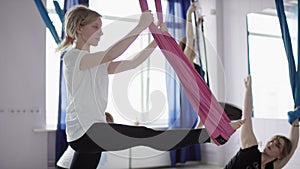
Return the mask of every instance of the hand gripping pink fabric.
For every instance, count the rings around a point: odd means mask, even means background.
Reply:
[[[162,33],[153,22],[149,27],[149,28],[153,36],[159,47],[162,51],[164,55],[175,71],[180,81],[183,86],[187,96],[192,105],[194,109],[198,114],[206,129],[210,136],[214,141],[216,145],[221,145],[227,142],[231,135],[235,132],[231,125],[229,124],[230,120],[219,103],[218,102],[207,85],[201,77],[192,66],[183,52],[172,36],[166,32]],[[163,17],[162,13],[161,0],[155,0],[156,9],[159,22],[163,22]],[[148,10],[147,0],[139,0],[142,11]]]

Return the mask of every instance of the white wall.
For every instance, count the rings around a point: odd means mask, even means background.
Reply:
[[[2,0],[0,7],[0,20],[1,24],[0,33],[0,49],[1,53],[0,62],[0,129],[0,169],[42,169],[47,167],[47,137],[46,133],[35,133],[32,129],[44,127],[45,123],[45,30],[44,25],[37,11],[33,0]]]
[[[247,14],[253,12],[259,12],[266,8],[275,8],[275,0],[228,0],[224,1],[216,0],[211,0],[209,1],[199,1],[204,17],[204,24],[208,56],[209,72],[211,80],[211,88],[218,100],[222,100],[237,105],[242,105],[243,101],[243,92],[244,88],[243,84],[243,80],[248,73],[247,62],[247,40],[246,17]]]
[[[247,58],[247,40],[246,17],[247,14],[253,12],[259,12],[266,8],[271,8],[275,9],[275,0],[250,0],[252,1],[244,0],[227,0],[223,2],[223,12],[220,16],[223,22],[223,47],[224,51],[223,56],[225,70],[226,82],[226,100],[237,105],[242,105],[243,99],[243,93],[244,87],[243,80],[248,73]]]

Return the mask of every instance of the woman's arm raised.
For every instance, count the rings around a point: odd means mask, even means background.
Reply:
[[[109,74],[112,74],[121,72],[136,68],[138,66],[144,62],[153,52],[156,47],[157,47],[157,43],[153,40],[148,46],[137,54],[133,59],[129,60],[124,60],[110,63],[108,69]],[[160,23],[159,26],[161,33],[167,32],[168,30],[165,23]]]
[[[246,90],[245,93],[244,108],[243,117],[245,121],[244,125],[241,128],[240,134],[241,148],[244,149],[252,146],[257,145],[257,140],[254,133],[252,123],[252,110],[253,106],[252,101],[253,100],[252,95],[252,86],[251,77],[252,76],[248,75],[244,82]]]
[[[86,55],[83,57],[80,63],[80,69],[83,70],[96,66],[103,63],[109,62],[113,60],[123,54],[126,50],[134,41],[144,29],[148,27],[153,21],[154,19],[152,13],[149,11],[145,11],[147,12],[143,12],[140,18],[138,25],[124,37],[106,50],[101,52],[98,52]]]

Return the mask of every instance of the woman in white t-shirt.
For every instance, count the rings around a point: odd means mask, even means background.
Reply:
[[[135,68],[148,58],[157,45],[154,41],[151,43],[135,57],[130,60],[114,61],[124,52],[143,30],[147,28],[154,20],[153,16],[150,11],[143,12],[137,25],[124,37],[106,50],[94,53],[90,53],[90,47],[98,45],[99,40],[103,34],[102,27],[101,15],[94,11],[82,5],[77,5],[69,10],[66,14],[65,19],[65,25],[66,37],[57,50],[64,50],[76,42],[74,47],[67,51],[63,58],[64,66],[64,75],[66,84],[68,103],[66,118],[66,126],[67,140],[69,144],[75,151],[70,169],[93,169],[97,167],[102,151],[112,151],[121,150],[140,145],[147,146],[158,150],[165,151],[176,149],[190,145],[202,143],[210,140],[205,129],[183,129],[159,131],[144,127],[123,125],[122,124],[106,123],[104,113],[106,109],[108,96],[108,74],[114,74]],[[165,24],[159,22],[161,32],[167,31]],[[238,128],[244,122],[240,121],[233,124],[233,128]]]

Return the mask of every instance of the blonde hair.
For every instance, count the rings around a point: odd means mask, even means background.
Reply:
[[[68,10],[65,15],[65,19],[64,28],[66,36],[56,49],[56,51],[60,51],[65,49],[74,44],[73,43],[73,42],[76,38],[76,32],[79,26],[84,26],[94,21],[98,18],[102,16],[101,15],[95,11],[94,11],[90,9],[86,6],[82,5],[76,5]]]

